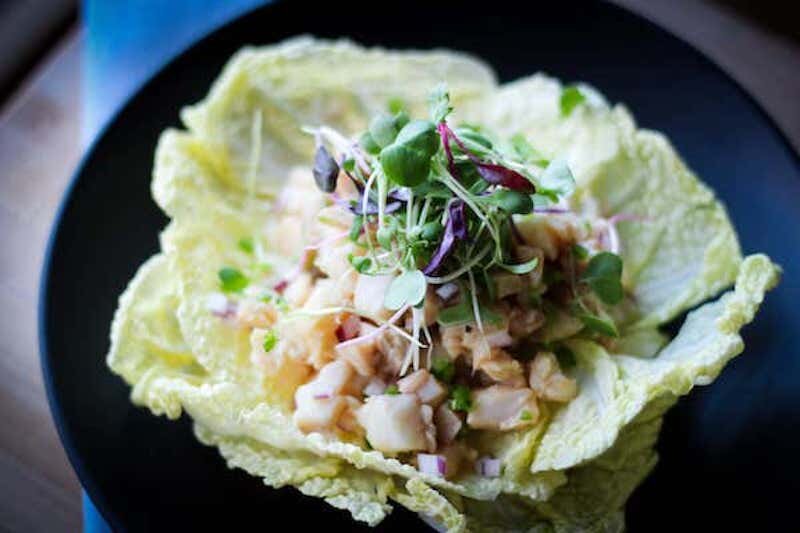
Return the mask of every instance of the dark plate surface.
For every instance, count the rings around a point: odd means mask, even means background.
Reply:
[[[745,330],[746,354],[733,362],[712,386],[699,388],[668,414],[660,443],[661,460],[655,472],[632,497],[628,510],[629,530],[793,530],[800,476],[800,283],[800,168],[797,157],[766,116],[734,82],[688,45],[636,16],[608,4],[563,2],[533,3],[528,7],[497,1],[446,7],[432,2],[395,3],[391,17],[383,10],[351,7],[335,2],[316,3],[293,1],[262,8],[217,31],[188,50],[147,83],[106,128],[78,170],[54,228],[41,283],[40,328],[43,368],[56,424],[70,458],[93,501],[116,530],[186,531],[243,525],[270,528],[290,520],[301,528],[357,529],[348,515],[288,489],[272,490],[238,470],[228,470],[215,449],[202,446],[192,437],[189,420],[170,422],[133,407],[128,400],[129,389],[105,368],[109,326],[119,295],[140,264],[158,249],[157,234],[167,221],[150,198],[149,188],[154,148],[161,129],[177,125],[180,106],[200,100],[228,57],[242,45],[268,43],[299,33],[349,37],[366,44],[416,48],[445,47],[470,51],[490,62],[504,81],[542,70],[566,80],[587,80],[613,100],[626,102],[642,126],[665,131],[688,162],[727,204],[746,252],[765,251],[785,267],[784,283],[769,296],[756,322]],[[413,515],[398,508],[381,527],[387,531],[425,528]]]

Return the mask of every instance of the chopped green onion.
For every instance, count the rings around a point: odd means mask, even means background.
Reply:
[[[384,394],[389,395],[399,395],[400,393],[398,386],[395,384],[391,384],[385,389]]]
[[[563,88],[560,98],[560,110],[562,116],[568,116],[571,114],[575,107],[584,102],[586,98],[576,86],[567,86]]]
[[[273,330],[268,330],[265,334],[263,346],[264,351],[268,353],[276,346],[277,342],[277,336]]]
[[[532,412],[526,409],[521,411],[519,418],[522,421],[531,421],[533,418]]]
[[[239,249],[245,252],[245,253],[252,254],[254,250],[254,243],[252,237],[244,237],[238,240],[238,245]]]
[[[230,267],[224,267],[218,271],[218,277],[220,281],[220,287],[223,292],[240,292],[246,288],[249,284],[249,279],[237,269]]]
[[[440,356],[433,358],[431,365],[431,374],[439,380],[448,383],[452,381],[455,373],[455,364],[447,357]]]
[[[471,392],[468,387],[459,384],[453,387],[450,394],[450,408],[454,411],[468,412],[472,409]]]

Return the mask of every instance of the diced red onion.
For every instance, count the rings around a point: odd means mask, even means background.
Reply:
[[[289,282],[287,279],[283,279],[275,284],[273,288],[277,293],[281,294],[285,291],[288,286]]]
[[[206,308],[213,313],[217,314],[219,313],[223,313],[227,310],[228,306],[228,301],[227,297],[223,293],[215,292],[208,295],[206,299]]]
[[[489,457],[482,457],[476,461],[475,468],[478,475],[485,477],[499,477],[501,472],[501,460]]]
[[[454,296],[459,292],[459,288],[457,284],[450,282],[442,285],[436,289],[436,293],[443,301],[447,301]]]
[[[206,299],[206,308],[214,315],[221,318],[230,318],[236,314],[237,307],[235,302],[230,301],[224,294],[216,292],[208,295]]]
[[[361,321],[357,315],[349,315],[348,318],[337,327],[335,332],[338,340],[341,342],[355,338],[359,335],[361,328]]]
[[[513,339],[506,330],[500,330],[489,334],[485,337],[488,344],[493,347],[505,347],[509,346],[513,343]]]
[[[447,469],[447,462],[445,457],[441,455],[419,453],[417,456],[418,467],[419,471],[426,474],[444,477]]]
[[[367,396],[375,396],[383,394],[385,391],[387,386],[385,382],[384,382],[378,378],[373,378],[365,387],[362,392]]]

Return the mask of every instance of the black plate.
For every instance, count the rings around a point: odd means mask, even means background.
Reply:
[[[295,1],[264,7],[218,30],[181,55],[145,85],[106,128],[78,169],[55,225],[42,278],[40,325],[43,370],[56,425],[71,461],[92,499],[115,529],[184,531],[246,523],[267,528],[289,518],[300,527],[356,528],[349,516],[288,489],[272,490],[238,470],[228,470],[216,450],[196,443],[186,419],[175,424],[129,404],[129,389],[105,368],[109,325],[120,294],[142,261],[158,249],[157,234],[166,221],[151,199],[148,185],[157,136],[165,127],[178,125],[179,107],[203,97],[225,61],[242,45],[268,43],[299,33],[349,37],[366,44],[422,48],[438,46],[471,51],[491,63],[506,81],[541,69],[566,80],[586,80],[599,87],[613,101],[626,101],[642,125],[666,132],[689,163],[716,191],[729,208],[746,252],[765,251],[786,268],[783,284],[769,298],[755,324],[746,329],[747,354],[731,364],[713,386],[699,388],[668,414],[660,445],[661,461],[655,472],[631,499],[628,511],[630,530],[677,529],[738,530],[748,524],[762,531],[792,529],[800,476],[800,354],[798,336],[800,329],[800,164],[771,121],[731,79],[691,47],[649,23],[612,5],[565,2],[531,3],[531,7],[496,1],[446,7],[434,2],[393,3],[391,16],[383,9]],[[381,528],[406,531],[424,526],[410,513],[397,509]]]

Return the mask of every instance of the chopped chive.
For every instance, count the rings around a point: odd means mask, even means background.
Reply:
[[[458,411],[467,412],[472,409],[471,392],[469,388],[463,385],[456,385],[451,389],[450,398],[450,406],[453,411]]]
[[[442,356],[433,358],[431,365],[431,374],[441,381],[448,383],[452,381],[455,373],[455,366],[453,362],[446,357],[440,357]]]
[[[269,353],[276,346],[278,338],[273,330],[268,330],[265,335],[263,344],[263,348],[265,352]]]
[[[218,277],[220,281],[220,287],[223,292],[240,292],[246,288],[249,284],[249,279],[237,269],[230,267],[224,267],[218,271]]]
[[[244,237],[238,240],[238,245],[239,249],[245,252],[245,253],[252,254],[254,250],[254,243],[252,237]]]

